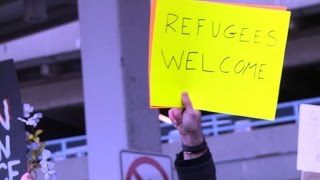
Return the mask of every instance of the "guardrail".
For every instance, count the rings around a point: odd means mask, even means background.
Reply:
[[[320,97],[316,97],[318,98],[313,98],[282,103],[278,104],[277,108],[276,117],[275,121],[269,121],[244,117],[227,115],[225,114],[220,114],[206,115],[202,117],[202,124],[203,132],[206,136],[210,135],[214,135],[214,136],[226,133],[241,131],[250,131],[257,128],[260,128],[282,124],[292,123],[296,123],[299,118],[299,104],[309,104],[320,105]],[[172,124],[161,123],[160,128],[161,126],[161,134],[162,134],[161,138],[162,142],[171,142],[179,139],[178,134]]]
[[[49,149],[52,153],[52,159],[55,160],[63,160],[68,158],[77,157],[86,156],[88,151],[87,152],[87,147],[86,136],[84,135],[80,136],[78,136],[67,138],[58,139],[49,141],[46,142],[46,149]]]
[[[320,105],[320,97],[315,98],[301,100],[283,103],[280,103],[277,108],[276,119],[273,121],[268,121],[237,116],[233,116],[224,114],[218,114],[208,115],[202,116],[202,123],[203,133],[207,136],[215,136],[220,135],[226,133],[230,133],[242,131],[251,131],[258,128],[261,128],[283,124],[293,123],[297,123],[299,118],[299,104],[309,104]],[[46,142],[46,147],[53,152],[53,160],[61,160],[72,157],[79,157],[87,155],[86,136],[84,135],[75,137],[59,139]],[[165,143],[166,142],[171,142],[175,141],[179,139],[178,133],[172,124],[160,123],[161,133],[161,141]]]

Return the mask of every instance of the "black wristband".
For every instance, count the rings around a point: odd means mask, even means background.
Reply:
[[[182,142],[182,150],[187,153],[199,153],[203,151],[207,148],[207,144],[205,140],[205,138],[202,143],[200,145],[194,146],[190,146],[184,145]]]

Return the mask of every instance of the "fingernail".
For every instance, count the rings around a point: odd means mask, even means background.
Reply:
[[[182,95],[183,96],[187,96],[188,95],[187,92],[183,92]]]

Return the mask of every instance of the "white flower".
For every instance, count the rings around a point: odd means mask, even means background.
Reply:
[[[56,171],[54,169],[54,164],[53,162],[49,162],[48,160],[51,156],[51,152],[49,150],[45,149],[43,149],[42,154],[42,160],[40,162],[41,170],[45,175],[44,174],[44,179],[49,180],[47,179],[53,178],[54,178],[54,177],[56,173]]]
[[[51,156],[51,151],[47,150],[48,149],[43,149],[42,154],[42,160],[45,160],[43,159],[48,160]]]
[[[56,171],[54,170],[50,170],[46,172],[44,178],[46,180],[50,179],[51,177],[53,179],[56,174]]]
[[[31,117],[30,117],[27,119],[22,118],[18,117],[18,121],[19,120],[23,122],[27,125],[31,126],[36,127],[38,123],[39,123],[41,118],[43,117],[42,113],[36,113]]]
[[[20,118],[20,117],[17,119],[23,122],[27,125],[31,126],[36,127],[39,122],[42,117],[43,119],[43,117],[42,113],[36,113],[32,116],[31,117],[31,113],[33,113],[34,109],[34,107],[29,104],[24,104],[23,108],[24,112],[24,118]]]
[[[40,162],[41,170],[44,174],[44,179],[48,180],[49,179],[54,177],[55,174],[56,176],[56,171],[54,169],[54,163],[52,162],[50,162],[46,160],[41,160]]]
[[[24,112],[24,116],[25,118],[29,118],[31,113],[34,111],[34,107],[29,104],[24,104],[23,108]]]

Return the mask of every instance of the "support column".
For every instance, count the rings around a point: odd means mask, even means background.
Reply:
[[[156,111],[151,111],[148,107],[148,71],[147,67],[148,47],[149,0],[131,2],[123,0],[98,0],[94,2],[88,1],[79,1],[80,30],[84,93],[88,150],[89,179],[99,179],[103,178],[112,179],[121,179],[120,170],[120,160],[119,156],[122,149],[133,149],[151,151],[161,151],[159,124]]]
[[[129,147],[133,149],[159,152],[161,151],[160,140],[160,133],[158,115],[158,110],[150,110],[149,105],[149,94],[148,71],[148,52],[149,30],[149,18],[150,0],[141,0],[137,1],[127,0],[118,0],[119,4],[119,14],[121,38],[121,54],[125,87],[127,119]]]

